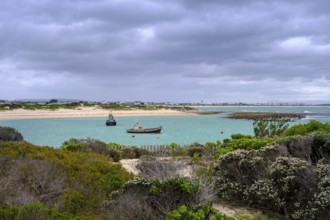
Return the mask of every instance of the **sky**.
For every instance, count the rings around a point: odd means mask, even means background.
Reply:
[[[330,103],[330,0],[158,0],[0,0],[0,99],[12,100],[19,99],[76,99],[96,101],[109,101],[186,102],[220,103],[225,102],[266,103],[271,102],[316,103]]]

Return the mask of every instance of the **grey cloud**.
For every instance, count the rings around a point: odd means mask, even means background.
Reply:
[[[247,100],[249,95],[264,100],[284,97],[285,92],[293,100],[297,98],[302,99],[303,94],[289,88],[289,84],[308,87],[311,81],[316,88],[322,80],[327,83],[330,79],[329,69],[330,46],[329,31],[330,19],[327,11],[330,7],[330,3],[325,0],[316,1],[252,0],[247,1],[211,0],[206,1],[192,0],[177,0],[109,1],[105,0],[95,1],[76,0],[68,1],[5,0],[2,6],[4,10],[0,14],[0,68],[10,66],[10,74],[24,74],[24,72],[34,72],[41,80],[61,75],[62,90],[57,90],[52,84],[45,87],[25,88],[29,92],[24,93],[24,85],[17,79],[9,81],[5,76],[9,71],[1,71],[0,76],[9,83],[23,86],[14,96],[43,94],[53,96],[64,94],[79,95],[92,99],[106,98],[107,90],[120,99],[171,99],[183,101],[190,99],[220,101],[225,98],[218,94],[225,94],[228,98],[233,98],[230,93]],[[64,84],[66,79],[79,79],[79,87],[72,87],[69,80]],[[9,93],[10,87],[0,89],[1,94]],[[131,96],[135,84],[140,92]],[[287,89],[274,85],[287,82]],[[78,90],[87,87],[83,94]],[[259,87],[262,81],[267,87]],[[312,92],[312,96],[316,98],[317,94]],[[146,91],[152,91],[152,96]]]

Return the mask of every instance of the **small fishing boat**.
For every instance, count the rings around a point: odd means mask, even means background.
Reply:
[[[108,119],[106,121],[106,125],[108,126],[112,126],[116,125],[116,121],[111,113],[110,115],[109,113]]]
[[[133,128],[129,129],[127,129],[127,133],[160,133],[162,129],[162,126],[157,127],[153,128],[144,128],[137,123],[136,123]]]

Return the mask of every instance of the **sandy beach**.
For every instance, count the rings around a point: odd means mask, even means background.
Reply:
[[[117,110],[111,111],[102,109],[95,107],[81,107],[77,109],[70,109],[48,110],[30,110],[18,109],[7,111],[0,111],[0,119],[26,119],[49,118],[62,118],[85,117],[107,117],[110,112],[116,117],[119,116],[160,116],[173,115],[193,115],[193,113],[189,113],[180,111],[163,109],[161,110]]]

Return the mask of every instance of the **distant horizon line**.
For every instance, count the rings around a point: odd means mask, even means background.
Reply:
[[[197,105],[250,105],[330,105],[330,103],[326,103],[314,101],[296,102],[291,101],[289,102],[272,101],[264,102],[244,102],[240,101],[236,102],[216,102],[210,103],[202,101],[203,102],[189,102],[191,101],[186,102],[164,101],[143,101],[139,100],[131,101],[114,101],[104,100],[94,101],[85,99],[81,99],[59,98],[52,98],[48,99],[44,98],[37,99],[22,98],[24,99],[15,99],[11,100],[5,99],[0,99],[0,101],[17,102],[48,102],[53,99],[57,100],[60,102],[78,102],[107,103],[144,103],[165,104],[176,104]]]

